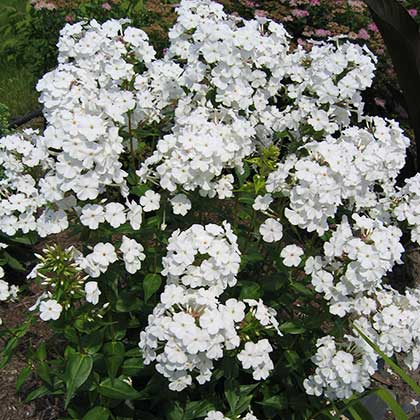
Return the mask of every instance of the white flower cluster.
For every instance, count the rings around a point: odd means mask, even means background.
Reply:
[[[196,224],[184,231],[176,230],[169,239],[167,248],[168,254],[162,260],[163,267],[162,274],[168,277],[168,283],[182,284],[194,288],[207,287],[218,296],[227,288],[235,285],[241,259],[236,236],[227,222],[223,222],[223,227],[213,224],[204,226]]]
[[[195,379],[201,384],[210,380],[213,367],[213,361],[219,359],[223,356],[223,349],[231,350],[237,348],[241,342],[234,324],[243,320],[245,313],[245,305],[235,299],[229,299],[224,305],[218,302],[217,298],[211,291],[203,289],[188,289],[184,286],[172,284],[166,286],[161,296],[161,303],[155,307],[153,314],[149,316],[148,325],[145,330],[141,332],[139,345],[143,353],[145,365],[157,360],[156,370],[170,380],[169,389],[179,391],[192,384],[191,374],[195,374]],[[163,352],[157,352],[164,342]]]
[[[220,176],[225,168],[241,167],[243,159],[254,151],[251,137],[255,135],[255,130],[245,118],[237,116],[231,112],[220,110],[216,110],[201,106],[184,115],[177,116],[172,133],[165,136],[158,142],[157,148],[151,157],[146,160],[141,170],[137,171],[138,176],[143,177],[147,174],[148,165],[160,163],[156,166],[156,172],[159,176],[160,184],[163,188],[173,192],[180,186],[186,190],[194,190],[199,187],[201,195],[213,196],[217,193],[220,198],[231,197],[231,186],[224,187],[222,183],[227,181],[223,176],[216,181],[212,181]],[[234,183],[232,177],[230,183]]]
[[[208,412],[204,420],[231,420],[230,418],[225,416],[222,412],[213,410]],[[248,413],[243,417],[235,417],[235,419],[240,420],[258,420],[258,419],[252,412]]]
[[[53,150],[56,157],[55,172],[51,174],[51,193],[63,198],[65,192],[73,191],[80,200],[94,199],[109,185],[119,185],[124,193],[126,172],[122,168],[119,158],[124,149],[123,140],[119,133],[119,127],[128,126],[129,112],[136,107],[136,96],[123,84],[135,78],[135,65],[139,63],[150,63],[155,54],[153,48],[149,45],[147,35],[139,29],[130,27],[124,28],[125,21],[110,20],[101,25],[94,20],[89,23],[80,23],[65,26],[61,33],[58,45],[59,51],[59,67],[46,75],[38,82],[37,89],[41,92],[40,100],[44,105],[44,112],[48,125],[43,138],[45,146]]]
[[[163,267],[162,274],[168,276],[168,283],[160,297],[160,302],[154,309],[148,320],[148,326],[141,332],[139,346],[143,353],[145,365],[157,361],[156,370],[170,380],[169,389],[179,391],[191,385],[194,378],[201,384],[210,380],[214,361],[222,358],[225,350],[239,349],[241,342],[239,333],[240,325],[248,315],[253,320],[257,320],[262,329],[274,329],[280,334],[275,310],[264,305],[262,301],[229,299],[224,303],[219,302],[219,295],[228,287],[236,284],[236,277],[239,267],[240,256],[235,237],[228,223],[224,222],[223,227],[213,224],[204,226],[195,225],[183,232],[175,231],[168,242],[168,255],[162,259]],[[266,378],[274,366],[268,355],[272,348],[267,339],[262,339],[257,344],[246,342],[244,351],[237,354],[245,369],[251,368],[255,380]],[[251,351],[254,360],[250,361]],[[248,304],[249,311],[245,312]]]
[[[18,287],[14,285],[10,285],[10,284],[3,280],[5,274],[4,270],[1,266],[0,269],[0,302],[5,301],[9,299],[15,299],[19,290],[19,288]]]
[[[269,376],[270,372],[274,367],[273,363],[269,356],[273,349],[271,345],[267,339],[262,339],[255,343],[251,341],[246,342],[243,350],[237,356],[244,369],[252,369],[253,379],[258,380],[265,379]]]
[[[134,274],[141,269],[141,263],[147,256],[143,253],[144,249],[142,245],[134,240],[127,237],[123,236],[121,245],[120,249],[123,254],[124,264],[125,262],[125,267],[128,273]]]
[[[11,236],[20,231],[25,234],[36,229],[41,236],[59,232],[68,227],[67,218],[63,210],[66,206],[65,200],[60,202],[59,197],[53,197],[49,194],[50,186],[54,181],[48,177],[42,178],[38,185],[38,176],[53,167],[53,161],[49,158],[44,139],[35,130],[27,129],[20,133],[0,138],[0,190],[1,194],[0,207],[0,230],[6,234]],[[56,200],[57,210],[47,209],[40,214],[39,210],[51,199]]]
[[[96,278],[107,271],[110,264],[112,264],[118,260],[118,256],[114,245],[110,243],[97,243],[90,254],[84,256],[80,253],[76,254],[75,261],[78,267],[86,272],[91,278]],[[119,249],[121,251],[126,270],[129,274],[134,274],[141,269],[142,262],[146,257],[144,253],[144,249],[142,245],[133,239],[128,238],[127,236],[123,235],[121,245]]]
[[[279,163],[277,170],[270,174],[267,181],[267,190],[271,193],[279,192],[289,196],[290,202],[284,213],[289,222],[309,231],[316,231],[320,235],[329,230],[328,219],[335,216],[339,206],[347,202],[357,208],[375,208],[379,202],[374,187],[380,185],[384,191],[391,192],[394,188],[395,180],[405,161],[405,152],[409,142],[396,122],[375,118],[365,118],[367,128],[350,127],[342,131],[340,137],[327,136],[323,141],[308,143],[301,148],[307,151],[307,156],[299,158],[295,155],[289,156],[283,163]]]
[[[376,303],[376,310],[370,318],[363,317],[355,321],[355,325],[371,338],[379,347],[384,353],[391,357],[395,353],[403,353],[405,357],[404,360],[409,369],[417,369],[420,364],[420,289],[407,289],[404,295],[389,287],[376,293],[373,297]]]
[[[317,257],[308,259],[305,266],[306,273],[311,275],[312,283],[316,291],[324,294],[325,298],[329,301],[331,313],[341,316],[352,312],[368,314],[375,310],[374,300],[367,296],[382,287],[383,277],[391,270],[395,263],[402,263],[401,256],[404,250],[400,242],[402,232],[394,225],[386,226],[379,220],[353,214],[353,227],[344,215],[342,222],[337,226],[330,239],[324,245],[324,258]]]
[[[398,193],[396,197],[398,201],[397,205],[392,212],[399,221],[406,221],[411,229],[411,240],[420,244],[420,174],[417,174],[413,177],[406,180],[406,184]]]
[[[345,336],[346,342],[341,344],[336,343],[333,337],[326,336],[317,340],[317,352],[312,358],[313,363],[317,366],[314,375],[312,375],[304,381],[304,385],[306,392],[310,395],[321,396],[323,393],[327,399],[346,399],[352,396],[354,392],[363,392],[370,384],[370,377],[377,369],[377,357],[373,350],[361,339],[350,336]]]

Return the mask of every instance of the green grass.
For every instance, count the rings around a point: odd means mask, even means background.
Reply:
[[[21,116],[38,108],[37,93],[34,87],[35,81],[31,73],[26,70],[15,65],[16,64],[5,64],[0,64],[0,102],[6,105],[9,109],[12,117]]]
[[[19,116],[34,110],[39,107],[37,100],[37,93],[34,87],[36,82],[30,72],[21,66],[14,63],[4,62],[0,60],[0,102],[6,105],[9,109],[12,117]],[[27,0],[0,0],[0,25],[7,23],[7,14],[2,12],[7,8],[12,7],[23,13],[25,11]]]

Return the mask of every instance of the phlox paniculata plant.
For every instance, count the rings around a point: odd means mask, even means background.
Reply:
[[[33,395],[63,395],[65,409],[72,418],[107,418],[236,419],[307,418],[328,406],[330,400],[346,399],[373,386],[372,376],[378,368],[377,357],[353,326],[360,328],[389,356],[402,352],[409,369],[419,365],[419,291],[412,287],[401,293],[391,287],[393,267],[404,263],[411,246],[403,232],[410,231],[412,241],[419,242],[418,177],[407,180],[403,188],[396,185],[409,142],[395,121],[364,115],[362,92],[372,84],[376,60],[369,50],[341,39],[315,43],[310,51],[291,47],[289,36],[281,24],[260,17],[249,21],[225,13],[221,5],[207,0],[183,0],[177,9],[178,19],[169,33],[170,48],[155,53],[145,33],[125,20],[79,22],[64,27],[59,41],[59,65],[37,83],[48,127],[42,132],[27,131],[0,138],[1,179],[0,230],[8,236],[35,233],[49,239],[27,279],[39,282],[42,291],[19,335],[23,335],[38,316],[55,331],[55,341],[46,344],[45,354],[29,352],[29,369],[51,368],[51,376],[39,375],[47,384]],[[55,244],[54,237],[73,242],[69,248]]]

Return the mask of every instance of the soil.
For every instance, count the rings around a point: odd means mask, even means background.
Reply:
[[[38,343],[42,342],[48,339],[51,335],[46,324],[41,321],[33,326],[23,342],[18,346],[12,359],[1,372],[0,381],[0,420],[51,420],[58,419],[60,412],[60,401],[47,397],[41,398],[30,403],[23,403],[26,396],[34,389],[40,385],[34,377],[29,377],[23,386],[19,395],[16,391],[16,380],[22,369],[27,366],[25,361],[25,357],[28,340],[36,347]],[[25,297],[17,302],[12,302],[0,305],[0,318],[7,327],[17,326],[23,322],[29,307],[33,305],[39,292],[35,291],[30,291],[30,295]],[[4,343],[0,337],[0,349]]]

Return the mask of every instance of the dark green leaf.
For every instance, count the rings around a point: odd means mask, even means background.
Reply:
[[[110,417],[111,413],[108,408],[99,406],[97,406],[93,408],[87,413],[86,413],[82,420],[106,420]]]
[[[23,368],[19,374],[16,380],[16,392],[19,392],[23,384],[29,376],[31,372],[31,367],[29,366],[27,366]]]
[[[286,396],[282,395],[274,395],[262,401],[257,403],[261,405],[272,408],[279,411],[285,408],[287,404]]]
[[[104,396],[112,399],[121,400],[132,400],[140,397],[142,395],[138,392],[127,382],[117,378],[113,380],[110,377],[101,382],[98,388],[99,393]]]
[[[243,281],[242,283],[243,285],[241,289],[239,298],[242,299],[259,299],[262,295],[262,289],[260,284],[256,282],[248,281]]]
[[[88,378],[92,369],[93,363],[92,356],[88,355],[81,354],[76,352],[70,355],[67,361],[64,375],[64,379],[66,386],[67,391],[65,401],[65,407],[67,407],[75,392]]]
[[[205,400],[203,401],[196,401],[188,402],[185,408],[183,420],[193,420],[197,418],[206,416],[206,414],[210,411],[214,409],[214,405],[210,402]]]
[[[129,358],[124,361],[121,368],[123,374],[129,376],[133,376],[137,374],[138,372],[144,368],[143,359],[139,358]]]
[[[50,390],[46,387],[44,386],[42,386],[38,388],[29,393],[29,395],[24,399],[25,403],[27,403],[36,399],[50,394]]]
[[[103,352],[105,357],[105,361],[107,368],[108,374],[111,378],[115,378],[122,363],[124,359],[125,353],[125,347],[123,343],[118,341],[114,341],[105,344],[103,348]]]
[[[304,327],[297,324],[293,322],[285,322],[279,326],[279,329],[283,332],[289,334],[301,334],[305,332],[306,330]]]
[[[151,273],[146,275],[143,281],[144,297],[145,302],[147,302],[152,295],[160,288],[162,280],[160,275]]]

